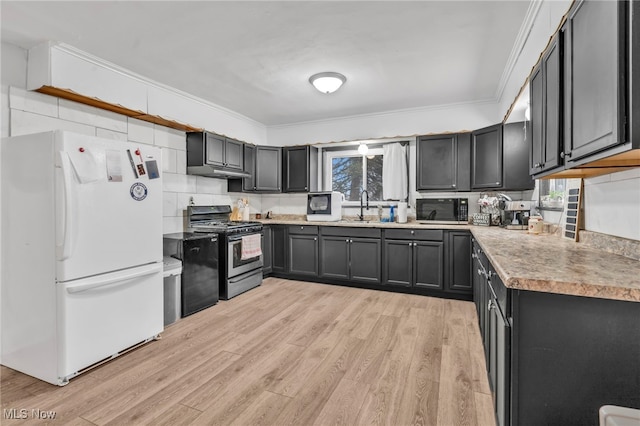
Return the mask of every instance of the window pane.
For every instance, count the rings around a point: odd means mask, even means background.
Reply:
[[[547,180],[539,180],[539,206],[544,209],[559,209],[563,208],[565,191],[565,179],[551,179]]]
[[[383,193],[382,192],[382,181],[383,159],[383,155],[376,155],[372,157],[374,158],[366,157],[367,165],[367,190],[369,194],[369,199],[372,200],[378,201],[382,200]]]
[[[358,201],[362,188],[363,166],[361,157],[334,157],[332,160],[332,190],[344,193],[346,201]]]

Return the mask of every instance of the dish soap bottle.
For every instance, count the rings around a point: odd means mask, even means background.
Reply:
[[[394,211],[395,207],[394,205],[390,205],[390,213],[389,222],[395,222]]]

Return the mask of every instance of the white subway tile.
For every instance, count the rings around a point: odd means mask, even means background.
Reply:
[[[169,128],[163,126],[155,125],[154,128],[154,141],[155,145],[167,148],[171,148],[177,150],[186,151],[186,132],[178,130]]]
[[[178,193],[177,196],[177,207],[178,211],[183,212],[192,201],[194,205],[210,205],[214,204],[214,195],[210,194],[183,193]]]
[[[197,176],[197,193],[222,194],[227,194],[227,179],[209,178],[210,177]]]
[[[640,168],[634,168],[627,170],[623,171],[614,173],[609,176],[611,176],[611,180],[612,182],[630,179],[636,179],[640,178]]]
[[[187,172],[186,159],[186,151],[177,150],[176,153],[176,172],[180,174],[186,174]]]
[[[154,144],[154,125],[151,123],[129,117],[128,120],[128,140],[131,141],[140,142],[150,144]]]
[[[178,173],[176,167],[176,151],[172,149],[162,148],[163,166],[163,171],[171,173]]]
[[[11,109],[11,123],[10,132],[12,136],[57,130],[67,130],[72,132],[94,136],[96,135],[96,131],[95,127],[72,122],[38,114]]]
[[[196,181],[195,176],[191,176],[175,174],[171,173],[164,173],[163,178],[163,190],[168,192],[191,193],[196,192]]]
[[[12,86],[9,89],[9,108],[52,117],[58,117],[58,98],[53,96],[43,94],[36,92],[26,90]]]
[[[179,217],[163,217],[163,234],[175,233],[184,232],[184,223],[183,218]]]
[[[118,140],[122,141],[126,141],[127,139],[127,134],[101,128],[97,128],[96,131],[96,136],[108,139]]]
[[[172,217],[179,216],[179,213],[177,209],[178,194],[173,192],[163,192],[163,217]]]
[[[607,175],[596,176],[598,177],[587,178],[583,181],[585,186],[594,185],[612,181],[611,180],[611,175],[609,174],[605,174]]]
[[[127,117],[120,114],[91,106],[63,99],[59,99],[59,118],[80,123],[92,125],[96,127],[123,133],[127,133]]]

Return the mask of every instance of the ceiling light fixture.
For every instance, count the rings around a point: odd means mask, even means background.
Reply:
[[[332,93],[339,89],[346,81],[346,77],[340,73],[332,72],[324,72],[312,75],[309,79],[309,82],[319,91],[327,94]]]
[[[368,152],[368,146],[364,143],[360,143],[360,144],[358,148],[358,153],[362,155],[366,155]]]

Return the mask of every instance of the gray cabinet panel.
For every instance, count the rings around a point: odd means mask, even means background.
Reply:
[[[414,263],[413,250],[413,242],[404,240],[388,240],[384,239],[384,278],[383,283],[389,285],[409,287],[412,285],[413,277],[413,267]]]
[[[444,276],[443,269],[444,245],[440,242],[427,242],[419,241],[414,243],[413,251],[415,275],[414,280],[414,286],[435,289],[443,289]]]
[[[448,267],[448,281],[447,290],[456,292],[471,293],[473,289],[472,287],[471,268],[471,237],[469,232],[455,231],[449,231],[447,240],[448,252],[448,257],[447,261]]]
[[[350,249],[350,278],[355,281],[374,283],[380,283],[381,279],[381,239],[352,238],[349,243]]]
[[[242,190],[246,192],[250,192],[256,189],[255,181],[256,159],[256,147],[252,145],[246,144],[244,147],[244,171],[250,173],[252,177],[244,178],[242,180]]]
[[[288,249],[289,255],[289,273],[296,275],[305,275],[318,276],[318,237],[311,235],[288,235],[289,245]]]
[[[502,125],[499,124],[472,132],[472,189],[498,188],[502,187],[503,177],[502,136]]]
[[[457,189],[457,136],[454,134],[447,135],[425,136],[418,138],[417,145],[417,184],[416,186],[417,190],[444,190],[449,191]]]
[[[241,170],[243,169],[243,144],[242,142],[227,138],[225,146],[225,166],[229,168]]]
[[[424,229],[385,229],[385,237],[392,239],[414,239],[425,240],[442,241],[444,234],[442,230]]]
[[[262,246],[263,258],[263,274],[268,274],[272,272],[272,253],[273,249],[272,242],[272,231],[271,227],[267,225],[268,226],[263,226]]]
[[[572,161],[619,143],[621,139],[621,121],[624,117],[620,113],[623,107],[625,90],[624,79],[625,74],[623,57],[624,47],[624,20],[619,17],[627,6],[625,2],[589,1],[579,1],[572,9],[565,25],[570,38],[569,68],[564,81],[570,88],[570,108],[571,134],[565,152]]]
[[[274,147],[258,146],[256,150],[256,160],[255,183],[255,187],[257,191],[275,192],[279,192],[281,187],[281,149]]]
[[[365,228],[333,226],[323,226],[319,229],[322,235],[331,236],[355,237],[374,238],[381,238],[381,229],[377,228]]]
[[[349,279],[349,239],[344,237],[338,237],[324,236],[320,238],[320,251],[321,255],[320,260],[320,276],[324,278]]]
[[[299,147],[287,147],[283,148],[283,192],[308,192],[317,191],[318,187],[317,182],[317,173],[318,151],[317,147],[307,146]]]
[[[287,247],[288,249],[286,227],[282,225],[271,225],[272,237],[272,245],[273,249],[272,254],[272,272],[284,273],[287,269]]]
[[[206,163],[212,165],[220,166],[224,166],[225,160],[225,138],[220,136],[215,135],[210,133],[205,133],[206,143]]]
[[[543,122],[544,106],[544,80],[542,63],[533,72],[530,81],[530,109],[531,119],[529,124],[531,128],[530,157],[530,161],[529,170],[532,175],[541,172],[543,160],[542,158],[544,147],[544,139],[545,135]]]
[[[312,225],[290,225],[289,227],[288,225],[288,230],[289,234],[315,235],[319,234],[318,233],[318,226]]]

